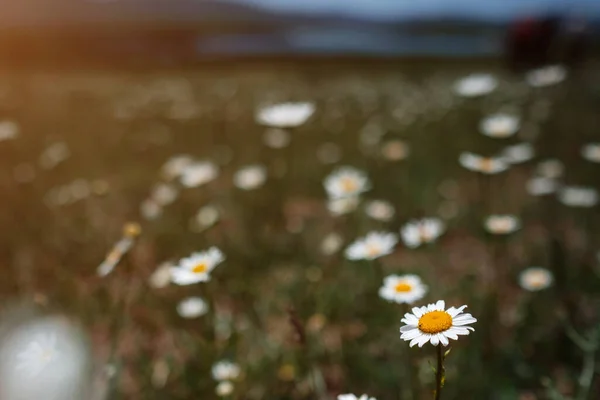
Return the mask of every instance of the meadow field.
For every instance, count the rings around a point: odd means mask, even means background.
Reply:
[[[92,356],[89,368],[91,399],[336,399],[339,394],[367,394],[378,400],[432,400],[437,382],[437,352],[448,339],[432,336],[429,343],[400,339],[409,312],[420,318],[419,307],[445,300],[445,308],[464,306],[475,320],[445,347],[443,399],[600,399],[598,372],[600,336],[600,73],[595,60],[575,72],[554,66],[528,74],[509,73],[495,62],[434,61],[346,63],[314,62],[211,64],[187,70],[131,71],[48,69],[3,70],[0,74],[0,251],[2,310],[34,315],[59,315],[85,332]]]

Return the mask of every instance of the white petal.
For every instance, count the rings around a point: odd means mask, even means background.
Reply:
[[[443,345],[443,346],[447,346],[449,343],[448,339],[446,337],[443,333],[440,333],[437,335],[439,340]]]
[[[415,329],[404,333],[401,335],[401,339],[407,340],[411,340],[421,335],[421,332],[417,329]]]
[[[443,300],[439,300],[436,304],[435,306],[437,311],[444,311],[445,309],[445,301]]]
[[[412,347],[419,342],[420,338],[420,335],[419,337],[412,339],[409,345],[411,347]],[[406,338],[405,340],[407,340]]]
[[[458,308],[456,308],[452,307],[447,310],[448,314],[453,318],[461,313],[467,306],[465,305],[462,306]]]
[[[426,311],[426,309],[424,310],[418,307],[414,307],[412,310],[412,312],[416,318],[420,318]]]
[[[471,319],[467,319],[455,320],[453,322],[453,326],[461,326],[471,324],[478,321],[474,318],[469,318]]]
[[[439,344],[439,340],[438,335],[433,335],[430,340],[432,345],[437,346]]]
[[[419,342],[418,343],[419,347],[421,347],[431,339],[431,335],[427,334],[423,334],[423,336],[421,336],[418,338]]]
[[[458,336],[451,330],[453,329],[450,329],[445,331],[444,330],[443,335],[446,337],[454,340],[458,340]]]

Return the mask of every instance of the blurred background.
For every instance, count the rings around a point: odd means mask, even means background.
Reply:
[[[22,0],[0,3],[0,291],[3,315],[0,319],[0,387],[5,387],[14,356],[34,364],[32,380],[56,362],[66,374],[46,375],[47,398],[100,399],[336,399],[340,393],[367,393],[378,399],[433,399],[435,348],[411,348],[399,336],[400,319],[411,308],[444,299],[448,307],[466,305],[477,321],[474,332],[451,342],[442,399],[600,399],[599,359],[600,329],[600,216],[598,208],[600,177],[600,0],[302,0]],[[184,286],[171,281],[171,270],[181,259],[213,247],[220,249],[225,257],[206,281]],[[429,288],[424,298],[409,306],[379,297],[384,275],[417,274]],[[388,253],[375,260],[351,260],[344,249],[373,230],[391,232],[398,238]],[[352,167],[369,180],[362,193],[340,202],[324,186],[325,179],[343,166]],[[420,246],[412,246],[399,232],[420,218],[433,218],[444,228]],[[0,400],[41,398],[39,391],[11,383],[12,395],[0,391]],[[68,390],[48,384],[78,373]]]

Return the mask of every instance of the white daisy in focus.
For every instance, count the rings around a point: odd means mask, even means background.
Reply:
[[[475,97],[484,95],[490,93],[496,89],[498,85],[497,79],[492,74],[471,74],[457,81],[454,85],[454,92],[459,95],[465,97]]]
[[[170,180],[177,178],[182,174],[186,167],[187,167],[193,163],[193,159],[187,155],[179,155],[172,157],[164,163],[161,169],[161,174],[165,179]]]
[[[569,187],[565,187],[559,191],[558,196],[560,202],[567,206],[574,207],[587,208],[595,206],[599,201],[598,193],[595,188],[579,186],[571,186]]]
[[[23,351],[17,354],[15,367],[17,371],[21,371],[31,379],[36,378],[58,355],[56,347],[56,335],[50,334],[41,334],[36,337],[35,336]]]
[[[413,220],[409,221],[402,227],[400,232],[405,245],[410,248],[415,248],[421,245],[421,244],[434,242],[437,238],[443,234],[445,227],[443,222],[438,218],[426,218],[418,220]]]
[[[379,291],[379,296],[384,299],[390,302],[410,304],[423,298],[427,291],[427,287],[417,275],[405,275],[401,276],[397,275],[391,275],[386,277],[385,277],[383,285]]]
[[[519,218],[513,215],[491,215],[486,218],[484,224],[485,228],[489,233],[493,234],[504,235],[512,233],[520,229],[521,225]]]
[[[290,144],[291,140],[291,135],[289,131],[283,129],[275,128],[271,128],[266,130],[263,136],[263,141],[266,146],[275,149],[281,149],[286,147]]]
[[[486,174],[496,174],[505,171],[509,168],[509,164],[502,158],[485,157],[469,152],[463,152],[459,157],[459,163],[465,168],[469,170]]]
[[[562,66],[558,65],[548,66],[531,71],[527,73],[525,78],[528,84],[533,87],[544,87],[549,86],[560,83],[566,78],[567,74],[567,70]]]
[[[481,121],[480,126],[480,131],[485,135],[494,138],[505,138],[515,135],[520,126],[520,122],[519,118],[513,115],[505,114],[494,114]]]
[[[188,257],[180,260],[179,265],[171,268],[171,281],[176,284],[181,285],[188,285],[200,282],[205,282],[210,280],[210,273],[217,265],[224,261],[225,258],[222,252],[216,247],[212,247],[206,251],[195,253]]]
[[[199,317],[205,315],[208,311],[209,307],[207,303],[202,298],[198,297],[188,297],[180,302],[177,306],[177,311],[179,315],[183,318],[190,319]]]
[[[257,189],[265,183],[267,175],[266,167],[259,165],[251,165],[242,168],[235,173],[233,177],[234,185],[240,189],[245,190],[250,190]]]
[[[524,289],[530,291],[537,291],[542,290],[547,288],[551,285],[553,281],[553,277],[552,273],[548,270],[544,268],[538,267],[531,267],[522,271],[519,276],[519,285]]]
[[[358,196],[352,196],[354,197],[337,198],[329,199],[327,203],[327,207],[332,215],[337,216],[344,215],[355,211],[359,204],[360,200]]]
[[[235,363],[226,360],[222,360],[213,365],[211,372],[213,377],[217,381],[234,381],[239,378],[241,373],[241,369],[239,365]]]
[[[345,255],[350,260],[372,260],[392,253],[394,248],[398,241],[397,235],[391,233],[377,232],[371,232],[364,237],[357,240],[350,245],[346,250]]]
[[[523,143],[519,144],[513,145],[507,147],[502,151],[502,155],[505,161],[511,164],[517,164],[521,163],[526,162],[534,158],[535,152],[533,146],[529,143]]]
[[[303,102],[293,103],[289,102],[263,107],[256,112],[256,120],[259,124],[272,127],[285,128],[292,128],[297,127],[303,124],[311,117],[315,110],[315,104],[308,102]]]
[[[475,330],[468,325],[478,321],[470,314],[461,312],[468,306],[464,305],[458,308],[451,307],[445,311],[445,301],[441,300],[436,303],[421,307],[414,307],[411,313],[406,313],[401,321],[406,324],[400,328],[401,338],[406,341],[410,341],[410,348],[416,344],[421,347],[428,342],[435,346],[439,344],[446,346],[449,344],[449,339],[457,340],[459,335],[466,335]]]
[[[19,125],[12,121],[0,121],[0,141],[8,140],[16,138],[19,134]]]
[[[395,210],[393,206],[390,202],[382,200],[372,200],[367,202],[365,206],[365,213],[371,218],[379,221],[388,222],[393,218],[395,214]]]
[[[564,173],[564,164],[560,160],[556,159],[549,159],[539,162],[536,168],[536,172],[539,176],[552,179],[556,179],[561,177]]]
[[[369,397],[368,395],[364,394],[360,396],[357,396],[353,394],[341,394],[337,396],[337,400],[377,400],[373,397]]]
[[[183,186],[190,188],[200,186],[212,181],[217,177],[219,172],[218,167],[214,163],[207,161],[195,162],[184,167],[180,175],[180,181]]]
[[[589,161],[596,163],[600,163],[600,143],[590,143],[585,145],[584,145],[581,150],[581,154],[583,158]]]
[[[352,167],[340,167],[327,176],[324,181],[324,186],[330,198],[344,198],[357,196],[370,189],[370,185],[368,177],[364,172]]]
[[[526,186],[528,193],[534,196],[542,196],[546,195],[551,194],[557,191],[559,185],[554,179],[543,177],[534,177],[528,181]]]
[[[221,381],[217,386],[215,390],[215,393],[220,397],[225,397],[229,396],[233,393],[234,389],[232,382],[226,381]]]

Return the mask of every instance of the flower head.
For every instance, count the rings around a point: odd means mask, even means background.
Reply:
[[[590,143],[585,145],[584,145],[581,150],[582,157],[587,160],[592,162],[599,163],[600,163],[600,143]]]
[[[363,259],[367,260],[371,260],[390,254],[393,250],[398,241],[397,235],[391,233],[377,232],[371,232],[364,237],[357,240],[346,249],[346,257],[351,260],[359,260]]]
[[[512,145],[507,147],[502,151],[502,155],[505,161],[511,164],[517,164],[529,161],[535,156],[535,152],[533,146],[529,143],[522,143],[520,144]]]
[[[228,381],[221,381],[217,386],[215,389],[215,393],[220,397],[225,397],[229,396],[233,393],[234,389],[234,386],[232,382]]]
[[[401,276],[395,275],[385,277],[383,285],[380,289],[379,292],[380,297],[391,302],[400,303],[405,303],[410,304],[422,298],[427,291],[427,286],[423,284],[420,278],[415,275],[405,275]]]
[[[430,243],[436,240],[440,236],[441,236],[444,230],[444,223],[438,218],[426,218],[418,220],[413,220],[406,223],[401,229],[401,234],[403,241],[408,248],[415,248],[424,243]]]
[[[550,194],[555,192],[558,187],[558,183],[554,179],[542,177],[534,177],[528,181],[526,186],[528,193],[534,196],[541,196]]]
[[[327,208],[332,215],[337,216],[347,214],[353,212],[358,206],[361,199],[357,196],[351,196],[353,197],[334,198],[330,198],[327,202]]]
[[[486,174],[496,174],[507,170],[509,167],[508,163],[502,158],[486,157],[468,152],[462,152],[459,158],[459,163],[466,169]]]
[[[198,297],[188,297],[180,302],[177,306],[177,311],[180,316],[187,319],[196,318],[206,314],[208,311],[208,304],[202,298]]]
[[[519,218],[513,215],[491,215],[487,217],[484,224],[486,229],[489,233],[501,235],[509,234],[514,232],[518,230],[521,226]]]
[[[526,80],[529,85],[533,87],[543,87],[553,85],[562,82],[566,78],[567,72],[563,66],[557,65],[552,66],[548,66],[531,71],[526,75]]]
[[[195,253],[188,257],[180,260],[179,265],[171,268],[171,279],[173,283],[180,285],[187,285],[210,280],[210,273],[215,267],[225,259],[223,254],[217,247],[212,247],[206,251]]]
[[[547,288],[551,285],[553,281],[553,277],[552,273],[548,270],[544,268],[538,267],[530,267],[521,272],[519,276],[519,285],[524,289],[530,291],[538,291]]]
[[[507,114],[495,114],[486,118],[481,122],[480,127],[481,132],[485,135],[494,138],[506,138],[514,135],[518,131],[520,124],[519,118],[515,116]]]
[[[454,88],[455,93],[464,97],[475,97],[487,94],[495,90],[498,84],[497,80],[492,74],[486,74],[481,73],[477,74],[471,74],[461,79],[455,83]]]
[[[233,381],[239,378],[241,370],[239,365],[230,361],[222,360],[213,365],[212,370],[212,375],[215,380],[220,381]]]
[[[560,202],[567,206],[574,207],[587,208],[595,206],[598,202],[599,198],[597,190],[591,187],[575,186],[571,186],[569,187],[564,187],[558,194]]]
[[[393,217],[395,213],[394,206],[390,202],[382,200],[370,200],[365,206],[365,211],[367,215],[371,218],[376,220],[385,222],[390,221]]]
[[[369,179],[365,173],[352,167],[341,167],[333,172],[325,178],[324,185],[326,191],[330,198],[337,199],[341,198],[354,197],[370,189]]]
[[[183,168],[180,178],[182,185],[189,188],[203,185],[215,179],[218,175],[218,167],[214,163],[207,161],[196,162]]]
[[[449,339],[457,340],[459,335],[466,335],[475,330],[468,325],[478,321],[470,314],[461,312],[468,306],[464,305],[458,308],[451,307],[445,311],[445,303],[442,299],[436,303],[421,307],[414,307],[411,313],[406,313],[401,321],[406,324],[400,328],[401,338],[406,341],[410,341],[410,348],[416,344],[421,347],[428,342],[435,346],[441,343],[444,347],[449,344]]]
[[[264,107],[258,110],[256,114],[256,119],[259,124],[272,127],[285,128],[290,128],[297,127],[303,124],[311,117],[315,110],[315,104],[308,102],[303,102],[293,103],[289,102]]]
[[[267,174],[265,167],[260,165],[251,165],[242,168],[235,173],[233,178],[235,186],[241,189],[246,190],[252,190],[257,188],[261,186],[265,183]]]

